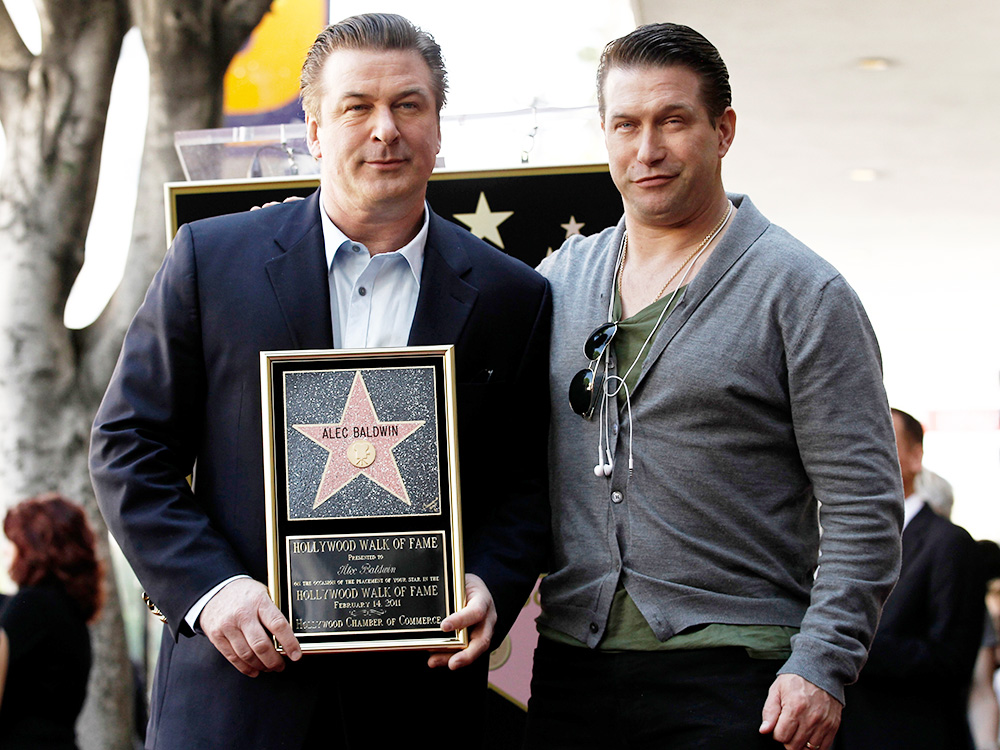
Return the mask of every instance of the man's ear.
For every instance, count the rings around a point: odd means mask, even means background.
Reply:
[[[719,158],[724,157],[730,148],[735,137],[736,127],[736,114],[732,107],[727,107],[718,120],[716,129],[719,135]]]
[[[307,130],[306,137],[307,145],[311,155],[316,159],[320,159],[322,156],[318,135],[319,122],[311,115],[307,114],[306,119]]]

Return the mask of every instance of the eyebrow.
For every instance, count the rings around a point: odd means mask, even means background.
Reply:
[[[679,102],[668,104],[657,110],[656,114],[660,116],[674,112],[679,111],[691,114],[696,114],[696,108],[688,104]],[[607,114],[607,119],[631,119],[637,117],[637,114],[632,114],[626,111],[619,111]]]
[[[402,99],[414,95],[423,96],[427,98],[431,98],[431,93],[422,87],[418,86],[414,86],[403,90],[394,97],[396,99]],[[354,91],[356,92],[346,92],[342,95],[342,99],[369,99],[372,95],[367,93]]]

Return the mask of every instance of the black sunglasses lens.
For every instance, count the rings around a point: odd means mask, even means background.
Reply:
[[[583,369],[574,376],[569,386],[569,399],[571,407],[575,413],[589,419],[594,410],[603,376],[588,369]]]
[[[584,345],[584,352],[588,359],[593,360],[598,360],[617,332],[617,323],[611,322],[603,324],[593,331],[587,339]]]

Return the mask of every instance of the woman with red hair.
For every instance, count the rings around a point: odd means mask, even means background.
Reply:
[[[96,619],[102,600],[101,567],[96,558],[94,535],[81,508],[58,494],[47,494],[25,500],[8,511],[2,529],[15,548],[9,576],[20,588],[0,610],[0,749],[9,750],[28,748],[35,750],[76,750],[75,723],[84,701],[91,662],[91,651],[87,623]]]

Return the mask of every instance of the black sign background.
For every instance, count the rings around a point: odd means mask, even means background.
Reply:
[[[561,225],[573,222],[583,225],[580,234],[591,235],[617,223],[623,212],[621,199],[605,165],[557,168],[536,168],[505,171],[433,174],[428,185],[427,198],[434,211],[466,229],[453,215],[475,213],[480,194],[484,194],[492,211],[512,211],[512,215],[498,226],[505,252],[534,267],[551,250],[557,249],[567,237],[567,229]],[[292,179],[200,183],[194,182],[168,184],[168,236],[172,238],[181,224],[208,217],[244,211],[270,201],[280,201],[291,195],[306,197],[318,187],[318,177]]]

